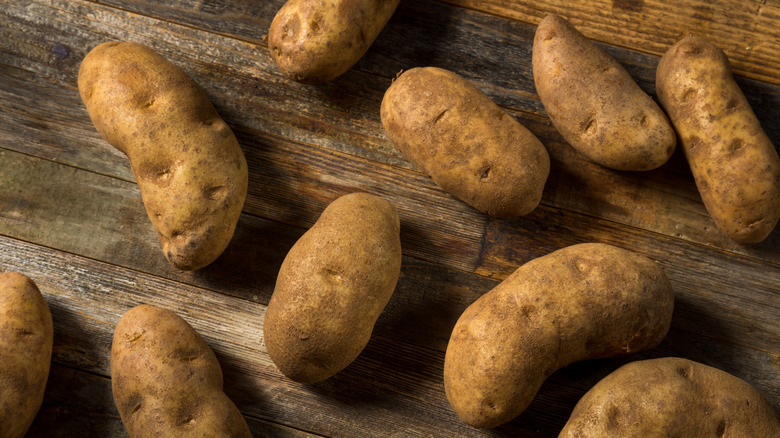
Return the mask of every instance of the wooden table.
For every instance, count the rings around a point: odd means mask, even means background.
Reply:
[[[692,33],[710,38],[726,51],[746,95],[774,143],[780,146],[780,1],[615,0],[611,1],[405,0],[363,60],[341,78],[320,86],[300,85],[280,76],[263,39],[282,0],[99,0],[1,0],[0,5],[0,271],[21,271],[37,281],[53,313],[55,333],[53,361],[46,397],[29,436],[126,436],[111,397],[109,355],[114,325],[129,308],[146,302],[173,310],[190,322],[214,349],[224,370],[226,391],[244,413],[256,437],[343,436],[556,436],[580,396],[601,378],[627,361],[677,355],[715,366],[748,381],[780,409],[780,229],[759,245],[737,245],[719,232],[705,210],[681,151],[659,170],[641,173],[612,171],[589,162],[562,141],[535,94],[530,59],[535,26],[548,11],[561,14],[626,66],[641,87],[654,96],[654,75],[659,56],[678,39]],[[576,363],[556,373],[546,382],[527,412],[493,431],[477,431],[460,423],[444,397],[442,378],[444,352],[452,327],[464,308],[523,263],[563,247],[582,242],[603,242],[637,251],[660,262],[673,284],[677,299],[671,331],[659,347],[630,357]],[[115,38],[148,44],[193,76],[237,134],[250,168],[249,194],[232,243],[217,262],[196,272],[178,272],[164,259],[126,158],[98,136],[77,93],[76,80],[80,60],[95,45]],[[370,192],[390,200],[401,214],[404,261],[397,290],[378,322],[368,346],[352,366],[316,385],[299,385],[282,377],[264,352],[262,320],[283,256],[331,200],[354,190]],[[384,92],[398,71],[421,65],[443,66],[467,78],[540,137],[552,156],[552,168],[541,205],[526,217],[500,220],[487,217],[446,194],[410,164],[388,141],[379,122],[379,106]]]

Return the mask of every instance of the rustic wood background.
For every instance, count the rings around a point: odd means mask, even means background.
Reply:
[[[678,39],[692,33],[710,38],[728,53],[740,85],[776,146],[780,141],[780,0],[589,0],[405,0],[367,54],[352,70],[331,83],[313,87],[294,83],[279,74],[263,40],[270,22],[285,0],[0,0],[0,271],[24,272],[38,283],[52,310],[55,328],[53,364],[44,403],[29,433],[31,437],[126,436],[111,397],[109,355],[114,324],[131,307],[146,302],[174,310],[196,328],[218,354],[225,376],[225,390],[244,413],[256,437],[556,436],[580,396],[604,375],[630,360],[666,356],[685,357],[725,370],[749,382],[780,410],[780,230],[759,245],[738,245],[721,235],[704,209],[683,155],[679,151],[660,169],[646,173],[617,172],[590,163],[565,144],[550,123],[536,95],[531,73],[531,49],[535,26],[548,11],[562,15],[626,66],[642,88],[653,96],[655,68],[661,54]],[[624,358],[576,363],[552,375],[526,413],[496,430],[478,431],[461,424],[445,399],[442,381],[443,354],[453,325],[464,308],[523,263],[563,247],[580,242],[603,242],[637,251],[660,262],[677,292],[670,335],[654,350]],[[149,45],[194,76],[237,135],[249,164],[250,184],[248,198],[233,241],[221,258],[200,272],[178,272],[168,264],[146,215],[126,157],[99,138],[80,100],[76,85],[78,66],[89,49],[106,40],[131,40]],[[372,192],[391,201],[401,213],[404,262],[397,290],[379,320],[367,349],[344,371],[318,385],[300,385],[283,378],[268,358],[262,339],[262,316],[273,290],[276,273],[287,250],[335,197],[354,191]],[[541,206],[526,217],[508,220],[492,219],[455,200],[409,164],[385,137],[378,117],[381,98],[397,71],[425,65],[444,67],[466,77],[542,139],[553,159]]]

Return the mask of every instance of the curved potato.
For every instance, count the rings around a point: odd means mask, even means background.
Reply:
[[[666,334],[670,326],[673,307],[673,294],[670,283],[660,266],[644,256],[608,245],[591,243],[571,246],[528,262],[467,308],[455,325],[445,354],[444,375],[445,391],[450,404],[463,422],[478,428],[495,427],[510,420],[525,410],[547,377],[557,370],[576,361],[617,356],[641,351],[657,345]]]
[[[538,26],[533,43],[532,66],[537,93],[555,127],[572,147],[596,163],[618,170],[644,171],[658,168],[670,158],[676,145],[675,132],[663,111],[636,83],[625,69],[612,57],[600,50],[564,19],[555,15],[547,15]]]
[[[304,383],[312,383],[326,379],[349,365],[359,354],[368,342],[377,319],[392,295],[400,273],[401,260],[400,227],[398,215],[390,203],[376,196],[364,193],[353,193],[339,198],[326,208],[319,219],[295,244],[284,259],[278,275],[275,289],[266,311],[264,322],[264,340],[269,356],[282,373],[292,380]]]
[[[765,240],[772,231],[780,218],[780,158],[733,77],[727,58],[721,49],[703,38],[687,37],[677,42],[662,57],[657,68],[656,85],[659,98],[678,132],[683,149],[705,206],[721,232],[736,242],[755,243]]]
[[[49,373],[53,344],[53,324],[51,314],[46,301],[33,281],[24,275],[16,272],[0,273],[0,436],[7,438],[22,438],[28,430],[41,406]]]
[[[381,106],[381,120],[387,136],[409,161],[432,178],[442,189],[482,212],[498,217],[515,217],[527,214],[538,207],[549,172],[550,160],[544,145],[527,129],[466,80],[452,72],[434,67],[410,69],[399,76],[385,93]]]
[[[281,72],[293,80],[304,83],[315,84],[332,80],[349,70],[366,52],[382,30],[396,9],[400,0],[288,0],[277,13],[269,28],[268,41],[269,49]]]
[[[749,384],[726,372],[686,359],[669,357],[634,362],[624,365],[600,381],[584,395],[575,407],[558,438],[621,437],[653,438],[680,437],[737,437],[768,438],[780,436],[780,418],[769,403]]]
[[[116,325],[111,351],[111,375],[114,400],[129,437],[187,437],[202,436],[251,438],[251,433],[241,413],[223,391],[223,378],[219,362],[211,349],[188,323],[173,312],[150,305],[139,305],[126,312]]]
[[[165,256],[177,269],[194,270],[209,264],[224,251],[232,237],[245,200],[248,181],[247,165],[242,151],[230,128],[219,116],[205,94],[186,73],[146,46],[128,42],[108,42],[99,45],[89,52],[81,64],[78,77],[79,92],[93,123],[105,140],[128,156],[149,217],[161,241]]]

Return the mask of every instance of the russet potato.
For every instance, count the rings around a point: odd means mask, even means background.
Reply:
[[[538,26],[533,43],[532,68],[537,93],[555,127],[566,141],[577,151],[598,164],[618,170],[643,171],[654,169],[662,165],[671,157],[676,145],[676,135],[664,111],[638,85],[618,61],[598,48],[564,19],[552,14],[546,16]]]
[[[576,361],[626,355],[651,348],[661,341],[670,327],[674,300],[670,283],[661,267],[655,261],[631,251],[604,244],[589,243],[567,247],[524,264],[497,286],[470,305],[457,321],[446,349],[444,368],[444,387],[450,404],[463,422],[478,428],[497,427],[522,413],[531,402],[544,381],[557,370]]]
[[[139,305],[126,312],[116,325],[111,350],[111,378],[114,401],[130,438],[177,437],[215,437],[252,438],[248,426],[241,413],[223,391],[223,377],[219,362],[211,349],[193,328],[182,318],[171,311],[150,305]]]
[[[208,265],[224,251],[232,237],[245,200],[248,182],[247,165],[242,151],[232,131],[216,111],[201,88],[183,71],[146,46],[130,42],[106,42],[92,49],[81,63],[78,78],[79,92],[95,127],[105,140],[128,156],[131,168],[138,184],[147,213],[161,241],[164,255],[177,269],[192,270]]]
[[[53,344],[53,325],[51,313],[43,296],[34,282],[25,275],[15,272],[0,273],[0,437],[9,438],[20,438],[24,437],[41,406],[49,374]]]
[[[668,357],[632,362],[621,367],[604,378],[589,390],[576,405],[558,438],[637,437],[648,438],[689,437],[726,438],[731,437],[770,438],[780,436],[780,418],[766,399],[748,383],[724,371],[683,358]]]
[[[727,57],[719,47],[701,37],[686,37],[670,47],[660,60],[656,76],[657,93],[675,128],[705,206],[719,230],[726,236],[739,243],[757,243],[767,238],[780,218],[780,157],[733,77]]]
[[[393,206],[382,198],[364,193],[354,193],[337,198],[327,207],[314,225],[295,243],[286,256],[279,271],[274,292],[266,310],[263,327],[265,346],[273,362],[286,377],[302,383],[312,383],[326,379],[352,363],[369,341],[375,323],[393,293],[400,273],[401,259],[400,228],[399,218]]]
[[[539,205],[550,168],[550,159],[546,149],[536,136],[465,79],[450,71],[433,67],[423,67],[404,71],[386,91],[381,106],[381,120],[387,136],[412,164],[426,174],[445,191],[480,211],[496,217],[516,217],[530,213]]]
[[[400,0],[288,0],[279,10],[271,23],[268,35],[268,47],[281,72],[295,81],[310,84],[316,84],[332,80],[346,72],[363,56],[380,33],[396,9]]]

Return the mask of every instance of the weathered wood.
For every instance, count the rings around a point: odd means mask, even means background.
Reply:
[[[740,84],[776,146],[780,146],[780,94],[777,1],[634,1],[540,2],[493,0],[405,0],[364,58],[342,78],[315,88],[290,82],[279,74],[262,38],[282,0],[257,2],[124,0],[10,0],[0,6],[0,269],[25,271],[41,285],[55,316],[55,379],[33,436],[55,436],[124,435],[108,393],[108,354],[114,324],[128,308],[145,301],[177,311],[202,333],[218,354],[226,377],[226,389],[250,421],[255,436],[307,436],[303,431],[330,436],[555,436],[579,397],[600,378],[629,360],[666,356],[686,357],[722,369],[750,382],[780,409],[780,320],[780,230],[760,245],[740,246],[721,236],[705,210],[680,151],[663,168],[645,173],[615,172],[588,162],[569,147],[552,127],[534,90],[529,60],[535,25],[547,11],[559,11],[624,65],[644,90],[653,95],[657,57],[688,27],[727,44]],[[452,326],[465,308],[523,263],[567,245],[600,240],[656,258],[669,275],[677,296],[671,332],[658,348],[632,357],[576,363],[552,375],[526,413],[496,431],[476,431],[461,425],[445,400],[441,380],[443,356]],[[98,137],[75,89],[79,63],[90,48],[111,38],[147,43],[195,77],[237,134],[250,166],[250,193],[234,238],[224,255],[203,271],[177,272],[164,260],[125,157]],[[297,385],[281,377],[263,350],[261,320],[285,252],[335,197],[360,189],[389,199],[401,213],[404,260],[398,287],[378,322],[368,348],[342,373],[316,386]],[[502,220],[489,219],[446,194],[407,162],[383,134],[378,112],[383,93],[398,70],[432,64],[464,75],[541,138],[552,155],[552,169],[540,208],[524,218]]]
[[[214,287],[227,294],[267,303],[272,292],[276,271],[287,250],[304,230],[246,216],[239,223],[237,235],[227,253],[214,265],[201,272],[179,272],[168,265],[160,252],[156,235],[148,223],[136,184],[0,149],[0,233],[77,254],[192,284]],[[780,303],[777,299],[780,269],[770,264],[751,258],[710,251],[703,247],[690,245],[679,239],[661,236],[634,228],[618,227],[614,223],[540,205],[531,215],[515,220],[490,220],[483,241],[455,241],[457,246],[439,254],[424,253],[428,229],[414,230],[423,220],[402,206],[402,244],[407,256],[435,265],[462,270],[456,281],[466,285],[472,300],[490,288],[478,289],[481,282],[466,273],[472,272],[500,280],[507,276],[521,264],[565,246],[588,241],[605,242],[637,251],[658,260],[667,272],[679,297],[707,303],[707,313],[722,320],[710,335],[741,342],[728,336],[730,332],[755,334],[748,345],[773,351],[780,342]],[[446,289],[413,304],[408,311],[416,312],[452,299],[451,291]],[[401,195],[381,189],[393,185],[385,183],[374,186],[361,186],[400,205],[406,205]],[[319,212],[328,200],[309,194],[305,201],[315,204],[299,207],[306,211]],[[431,333],[424,346],[440,345],[449,332]],[[278,180],[291,181],[313,172],[305,170],[296,175],[282,175]],[[690,331],[701,331],[705,326],[697,326],[699,318],[693,317]],[[244,259],[246,254],[257,254],[264,263]],[[442,306],[452,317],[460,313],[450,307]],[[305,167],[309,163],[298,156],[298,166]],[[467,259],[464,254],[475,254],[475,259]],[[342,188],[335,188],[334,199]],[[398,289],[407,290],[403,281]],[[734,290],[747,290],[735,295]],[[249,234],[256,237],[244,241]],[[465,260],[456,260],[461,253]]]
[[[536,24],[548,13],[554,13],[567,18],[587,36],[600,41],[658,55],[663,54],[672,44],[691,33],[708,38],[725,50],[738,74],[780,85],[780,67],[776,61],[780,56],[780,47],[776,43],[780,36],[777,23],[780,18],[780,8],[777,2],[716,0],[704,2],[693,0],[686,0],[671,2],[663,0],[604,0],[574,3],[566,0],[557,0],[544,2],[505,0],[441,0],[454,5],[483,11],[508,18]]]
[[[78,58],[98,41],[116,38],[139,38],[135,28],[143,28],[143,34],[157,35],[144,40],[190,69],[237,131],[252,168],[251,191],[247,212],[279,220],[289,220],[310,211],[307,204],[289,203],[292,187],[320,199],[333,194],[313,193],[321,186],[354,185],[353,175],[368,175],[371,184],[379,184],[377,170],[391,176],[393,187],[401,180],[404,198],[418,199],[421,193],[404,191],[418,189],[437,199],[420,199],[426,208],[411,203],[408,207],[425,218],[453,216],[470,218],[461,229],[447,228],[461,221],[434,222],[428,231],[436,237],[437,251],[446,250],[449,237],[464,231],[478,232],[484,218],[442,192],[418,171],[406,173],[395,169],[410,166],[387,141],[378,122],[378,105],[388,79],[355,71],[348,82],[314,89],[280,79],[267,55],[256,47],[192,29],[76,2],[51,7],[35,2],[29,9],[38,16],[56,20],[43,26],[30,23],[29,10],[7,6],[9,37],[15,45],[26,28],[42,29],[39,39],[55,33],[59,41],[72,47],[70,56],[60,63],[49,47],[24,48],[26,57],[9,59],[2,88],[9,148],[126,179],[131,178],[125,159],[97,137],[74,89]],[[703,207],[681,153],[659,171],[642,173],[614,172],[587,161],[562,142],[546,118],[510,108],[513,115],[525,123],[544,140],[553,158],[553,172],[545,190],[544,204],[575,211],[744,254],[778,262],[777,253],[770,250],[780,241],[777,232],[762,246],[739,245],[722,236]],[[513,51],[529,50],[532,35],[504,36],[497,18],[449,7],[458,20],[450,24],[460,32],[452,36],[457,54],[476,42],[502,37],[501,46]],[[483,67],[473,79],[498,101],[514,109],[539,106],[533,95],[513,90],[499,71],[491,72]],[[304,178],[313,184],[310,188],[278,184],[276,167],[295,174],[298,156],[290,156],[289,150],[325,165]],[[434,23],[441,11],[432,6],[438,3],[424,3],[415,10],[401,10],[399,18]],[[764,108],[780,101],[780,87],[757,86],[750,96]],[[512,75],[530,85],[529,56],[512,56]],[[493,58],[464,63],[469,67],[501,63],[499,51],[485,51]],[[654,60],[634,56],[642,73],[654,68]],[[398,48],[402,32],[388,28],[387,38]],[[346,161],[350,167],[337,171],[322,159]],[[56,28],[63,21],[52,14],[65,15],[72,27]],[[412,31],[421,34],[427,26],[418,23]],[[780,139],[780,125],[772,124],[777,132],[771,134]],[[227,76],[217,63],[229,66]],[[311,217],[297,225],[310,225]]]
[[[515,420],[494,431],[475,431],[459,422],[446,402],[441,381],[443,352],[415,346],[375,334],[366,349],[353,364],[332,378],[315,385],[301,385],[289,381],[279,374],[265,352],[262,340],[263,305],[198,288],[35,245],[0,237],[0,256],[4,269],[24,272],[36,281],[51,307],[55,326],[55,346],[53,360],[57,363],[102,375],[108,375],[110,346],[114,325],[125,311],[141,302],[159,305],[179,313],[198,331],[216,352],[225,374],[225,389],[245,415],[326,435],[351,436],[387,436],[388,431],[405,436],[524,436],[536,430],[544,436],[555,436],[579,397],[597,380],[627,361],[651,357],[670,356],[686,357],[721,368],[749,381],[776,406],[780,400],[780,390],[772,363],[778,355],[734,344],[729,344],[679,328],[675,322],[671,333],[660,346],[645,353],[620,359],[591,361],[575,364],[553,375],[543,387],[529,410]]]
[[[499,16],[505,23],[507,18],[535,25],[548,13],[554,13],[567,18],[589,37],[596,40],[642,52],[660,55],[679,39],[692,33],[709,38],[725,50],[738,74],[780,85],[780,71],[776,61],[780,55],[780,47],[775,43],[780,37],[776,22],[780,17],[780,2],[773,0],[758,0],[735,2],[730,0],[702,1],[688,0],[671,3],[663,0],[605,0],[573,3],[565,0],[548,1],[468,0],[439,0],[463,8],[487,12]],[[152,1],[105,0],[100,2],[134,12],[159,17],[260,44],[273,17],[285,0],[272,0],[252,5],[241,2],[200,1],[189,4],[170,5]],[[400,13],[413,6],[403,3]]]
[[[55,364],[53,363],[48,379],[43,403],[33,423],[25,436],[29,438],[104,437],[122,438],[128,436],[114,404],[110,378]],[[316,438],[316,435],[247,416],[246,420],[254,437],[259,438]]]
[[[376,336],[366,354],[337,377],[317,385],[299,385],[284,378],[275,368],[265,352],[262,340],[263,305],[106,264],[5,238],[0,238],[0,245],[4,269],[21,271],[33,278],[44,293],[55,320],[55,338],[53,361],[103,375],[108,375],[110,346],[114,326],[122,314],[137,304],[148,303],[171,309],[188,321],[212,347],[220,360],[225,376],[225,390],[245,414],[326,435],[353,436],[385,436],[387,430],[398,428],[412,436],[427,436],[433,424],[436,431],[461,436],[477,436],[481,434],[458,422],[444,399],[440,380],[443,352],[408,345]],[[507,430],[523,430],[517,425]]]

